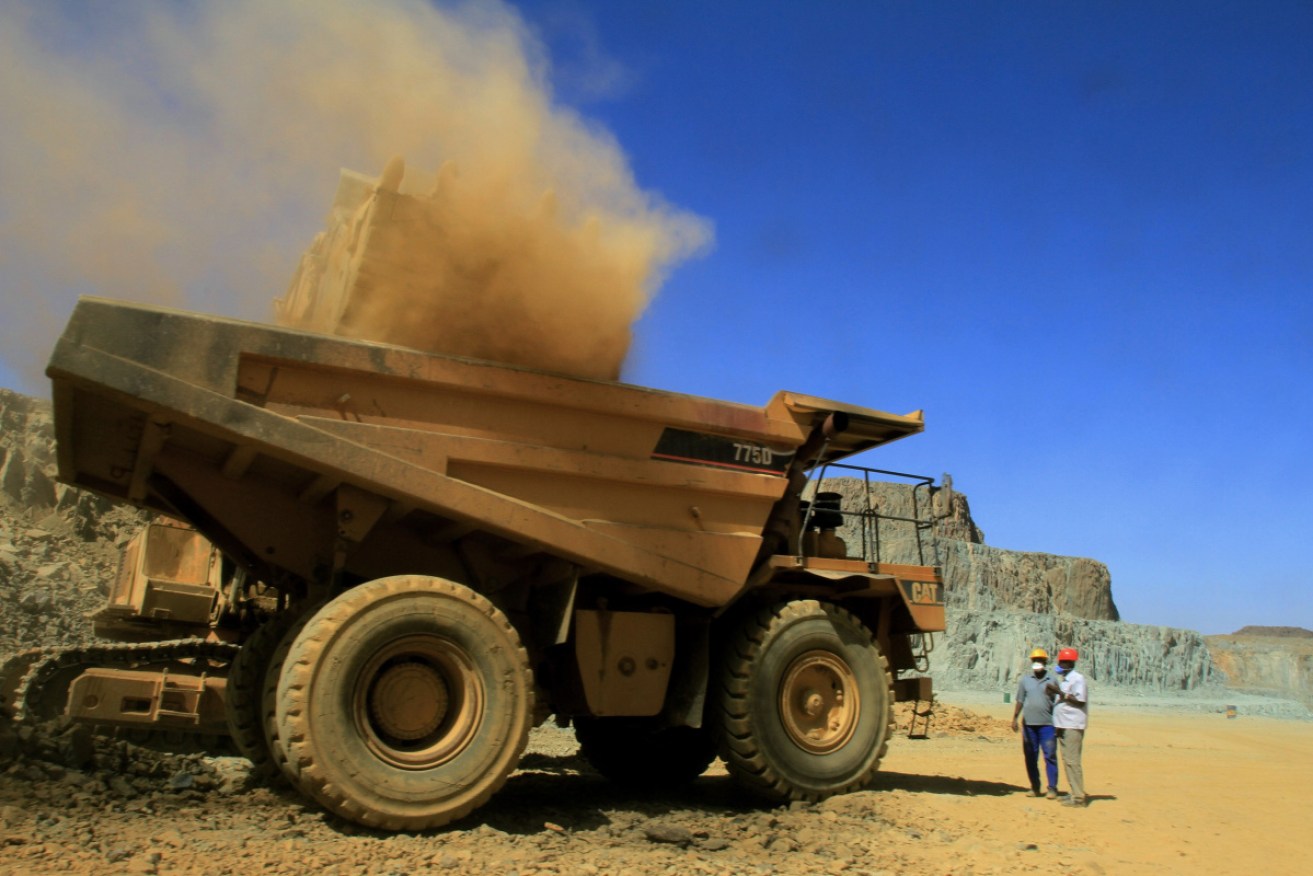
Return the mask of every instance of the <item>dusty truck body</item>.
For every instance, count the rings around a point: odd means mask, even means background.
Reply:
[[[943,585],[936,566],[885,564],[833,535],[846,518],[876,529],[878,545],[879,516],[872,507],[840,508],[807,490],[828,463],[923,430],[920,414],[895,415],[785,392],[756,407],[165,310],[84,298],[50,358],[60,479],[187,520],[253,577],[277,589],[280,611],[244,641],[228,678],[229,730],[253,761],[278,766],[303,792],[344,817],[394,830],[441,826],[484,802],[514,769],[532,726],[552,715],[574,724],[584,756],[611,778],[642,785],[692,779],[720,753],[739,782],[769,800],[816,799],[868,783],[887,745],[894,697],[928,698],[928,680],[912,676],[927,634],[944,628]]]

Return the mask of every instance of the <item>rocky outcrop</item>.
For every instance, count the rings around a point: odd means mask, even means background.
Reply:
[[[57,483],[50,403],[0,389],[0,657],[29,648],[89,644],[94,636],[85,614],[102,606],[117,564],[119,550],[145,521],[141,512]]]
[[[0,501],[6,501],[18,507],[32,509],[51,508],[57,503],[57,486],[52,476],[54,455],[50,404],[0,388]]]
[[[1104,564],[1090,559],[1033,552],[1020,552],[940,538],[939,553],[945,579],[950,583],[948,599],[951,607],[974,611],[1014,611],[1053,614],[1091,620],[1116,621],[1120,616],[1112,597],[1110,573]]]
[[[55,447],[51,407],[48,402],[0,388],[0,509],[37,524],[51,532],[69,534],[82,541],[117,540],[126,526],[134,528],[146,517],[94,494],[59,484],[56,480]]]
[[[1206,641],[1214,662],[1224,674],[1228,687],[1294,698],[1313,705],[1313,637],[1287,634],[1269,635],[1243,635],[1239,633],[1231,636],[1208,636]]]
[[[912,523],[884,522],[878,541],[882,561],[940,565],[946,585],[948,632],[937,635],[929,673],[940,688],[1009,690],[1025,665],[1024,656],[1035,646],[1053,649],[1072,645],[1081,651],[1081,671],[1100,684],[1157,691],[1186,691],[1219,686],[1224,678],[1215,666],[1202,636],[1191,630],[1120,623],[1107,566],[1093,559],[1006,550],[984,544],[984,533],[972,518],[966,495],[951,488],[952,478],[945,474],[942,489],[879,482],[869,486],[872,505],[882,514],[895,517],[935,519],[932,527],[922,528],[920,540]],[[853,478],[826,479],[820,490],[841,494],[844,508],[860,507],[868,484]],[[860,530],[851,522],[838,532],[854,552],[863,543]]]
[[[1142,691],[1185,691],[1218,686],[1222,681],[1202,635],[1190,630],[1079,618],[1067,615],[999,610],[948,609],[948,628],[930,658],[930,673],[938,686],[950,689],[989,689],[1010,690],[1024,668],[1025,656],[1033,647],[1042,647],[1052,653],[1059,647],[1076,647],[1080,654],[1079,668],[1090,679],[1104,685],[1135,688]]]
[[[1111,576],[1106,566],[1096,560],[1040,553],[1003,550],[984,544],[984,534],[971,517],[967,496],[951,488],[951,476],[943,476],[948,489],[915,489],[908,485],[880,482],[869,485],[874,509],[889,517],[934,519],[933,527],[924,529],[919,541],[913,524],[891,520],[881,524],[879,540],[880,558],[886,562],[941,565],[946,583],[948,604],[953,608],[974,611],[1011,611],[1055,614],[1094,620],[1119,620],[1119,613],[1112,597]],[[826,479],[820,490],[840,494],[844,508],[859,508],[865,484],[854,478]],[[861,532],[851,521],[838,532],[853,550],[862,544]]]
[[[1313,639],[1313,631],[1300,627],[1278,626],[1246,626],[1230,635],[1235,636],[1253,636],[1271,638],[1308,638]]]

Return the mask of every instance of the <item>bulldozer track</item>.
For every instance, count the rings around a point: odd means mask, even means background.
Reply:
[[[57,719],[65,714],[70,684],[84,671],[94,668],[141,670],[171,669],[181,672],[193,672],[202,667],[208,673],[226,672],[238,650],[236,645],[199,639],[183,639],[157,642],[98,645],[50,652],[28,651],[9,659],[0,670],[21,669],[24,662],[28,663],[26,671],[14,687],[12,702],[3,704],[13,720],[37,724]],[[175,728],[125,728],[91,724],[94,731],[102,735],[121,737],[167,749],[215,749],[217,753],[229,753],[228,738],[216,734],[180,731]]]
[[[19,690],[34,665],[42,661],[50,651],[38,648],[25,650],[11,656],[0,665],[0,717],[15,719],[19,716]]]

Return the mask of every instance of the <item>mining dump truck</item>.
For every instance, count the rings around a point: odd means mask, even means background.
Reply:
[[[0,667],[0,709],[5,717],[40,722],[64,717],[110,731],[134,730],[133,738],[169,745],[201,746],[228,733],[224,698],[228,669],[247,631],[273,616],[277,599],[186,522],[161,515],[143,527],[125,546],[104,607],[90,617],[98,644],[67,649],[32,649],[16,655]]]
[[[920,411],[901,416],[785,391],[758,407],[304,332],[93,298],[79,302],[50,359],[59,477],[69,484],[184,519],[250,576],[278,593],[273,617],[244,638],[227,677],[228,727],[242,751],[336,814],[374,828],[415,831],[447,824],[487,801],[516,766],[532,727],[550,718],[574,726],[583,756],[605,776],[640,788],[692,781],[720,754],[735,780],[768,801],[816,800],[869,784],[889,743],[894,699],[929,699],[929,680],[917,674],[932,633],[944,629],[944,585],[927,547],[919,566],[881,561],[881,526],[928,526],[918,519],[888,520],[868,500],[852,507],[814,487],[840,459],[924,430]]]

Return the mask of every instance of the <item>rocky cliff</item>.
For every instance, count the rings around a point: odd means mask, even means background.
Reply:
[[[1313,633],[1292,628],[1271,628],[1277,630],[1291,630],[1287,633],[1270,634],[1262,628],[1246,628],[1233,635],[1205,637],[1216,665],[1225,675],[1229,687],[1280,696],[1291,696],[1313,706]],[[1246,634],[1246,630],[1262,631],[1258,635]]]
[[[951,608],[975,611],[1008,611],[1061,615],[1098,620],[1119,620],[1119,614],[1112,595],[1110,575],[1106,566],[1094,560],[1033,552],[1008,551],[984,544],[984,533],[972,518],[966,495],[951,488],[951,476],[944,475],[945,488],[929,489],[878,481],[870,484],[872,503],[877,513],[896,518],[935,518],[934,527],[918,541],[915,528],[906,522],[891,521],[881,524],[879,540],[880,554],[885,561],[940,565],[949,584],[947,601]],[[827,479],[819,489],[840,494],[845,508],[859,507],[866,484],[853,477]],[[838,532],[851,546],[859,546],[863,537],[851,523]]]
[[[0,389],[0,502],[18,508],[35,510],[52,509],[58,501],[59,491],[53,477],[54,443],[51,434],[50,404],[4,389]]]
[[[56,484],[50,404],[0,388],[0,657],[31,647],[78,645],[92,641],[91,625],[84,616],[102,606],[117,563],[119,550],[144,521],[144,515],[86,492]]]
[[[883,524],[879,540],[882,559],[891,562],[937,564],[942,567],[947,593],[948,632],[939,635],[929,666],[937,687],[1010,690],[1019,672],[1024,671],[1026,653],[1036,645],[1050,650],[1069,645],[1081,650],[1081,670],[1093,681],[1110,686],[1159,691],[1187,691],[1220,686],[1222,679],[1202,635],[1192,630],[1121,623],[1112,594],[1110,572],[1104,564],[1092,559],[1006,550],[984,544],[984,533],[972,518],[966,495],[951,488],[951,477],[942,479],[947,488],[931,491],[902,484],[872,483],[869,487],[873,505],[882,514],[904,518],[935,517],[933,532],[926,530],[919,543],[913,525],[894,522]],[[826,480],[819,489],[841,494],[845,507],[857,507],[867,484],[851,477]],[[861,533],[850,524],[838,533],[852,546],[861,545]]]
[[[1011,690],[1026,664],[1025,656],[1032,647],[1044,647],[1052,653],[1058,648],[1072,645],[1080,651],[1080,669],[1093,683],[1142,691],[1193,691],[1220,686],[1222,679],[1203,636],[1193,630],[1073,617],[1068,614],[992,610],[948,609],[948,631],[941,635],[941,645],[931,658],[930,673],[938,685],[948,688]]]
[[[138,512],[123,508],[92,493],[67,487],[56,482],[55,451],[51,406],[48,402],[0,388],[0,507],[7,516],[15,516],[87,542],[118,539],[124,527],[142,518]]]
[[[1313,631],[1299,627],[1281,626],[1246,626],[1231,635],[1236,636],[1251,636],[1273,638],[1302,638],[1313,639]]]

